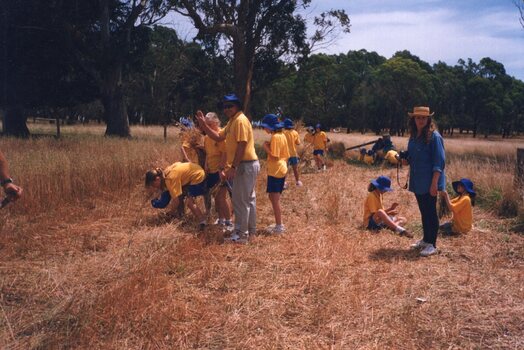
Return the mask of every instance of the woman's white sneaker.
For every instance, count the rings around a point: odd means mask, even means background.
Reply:
[[[433,255],[437,253],[437,249],[431,244],[430,244],[426,246],[420,253],[421,256],[425,257]]]
[[[410,248],[415,249],[423,249],[427,247],[428,245],[432,245],[431,244],[424,242],[426,241],[420,240],[410,246],[412,247]]]

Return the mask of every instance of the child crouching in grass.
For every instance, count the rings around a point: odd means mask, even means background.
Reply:
[[[145,174],[145,187],[153,189],[163,191],[160,197],[151,201],[152,206],[157,209],[166,208],[171,201],[172,207],[172,212],[176,211],[179,204],[179,200],[183,193],[183,187],[188,186],[188,194],[186,202],[191,211],[198,221],[200,225],[200,229],[204,229],[206,225],[206,220],[205,216],[195,202],[195,197],[202,196],[207,192],[204,169],[197,164],[177,162],[163,170],[158,168],[150,170]]]
[[[402,226],[408,221],[403,217],[398,217],[396,208],[398,207],[398,203],[393,203],[390,208],[384,210],[383,203],[383,193],[392,191],[390,178],[386,176],[380,176],[376,179],[371,181],[367,188],[369,193],[364,204],[364,225],[368,230],[377,231],[383,228],[388,228],[402,236],[410,238],[414,236]]]
[[[272,233],[280,234],[285,232],[285,228],[282,222],[282,217],[280,203],[280,197],[284,187],[286,174],[288,170],[287,165],[287,161],[290,156],[286,137],[282,131],[284,125],[279,121],[277,115],[269,114],[262,119],[261,125],[267,133],[271,134],[271,140],[264,142],[263,146],[267,154],[267,171],[268,175],[267,186],[267,192],[274,212],[276,224],[270,231]]]
[[[474,206],[476,194],[473,188],[473,182],[469,179],[463,178],[460,180],[452,183],[453,188],[458,195],[459,196],[450,200],[448,193],[444,191],[441,192],[443,195],[448,208],[453,213],[452,220],[441,225],[439,229],[443,232],[441,233],[450,235],[455,234],[463,234],[469,232],[472,228],[473,215],[472,212],[472,206]]]

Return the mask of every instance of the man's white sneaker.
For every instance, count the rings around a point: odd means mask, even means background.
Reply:
[[[410,246],[412,247],[410,248],[415,249],[422,249],[426,248],[426,247],[431,244],[424,242],[426,241],[420,240]]]
[[[248,235],[244,234],[240,234],[242,233],[238,232],[239,231],[235,232],[229,237],[223,239],[227,242],[236,243],[244,244],[243,243],[248,243]]]
[[[426,246],[420,253],[421,256],[425,257],[433,255],[437,253],[437,249],[431,244],[430,244]]]

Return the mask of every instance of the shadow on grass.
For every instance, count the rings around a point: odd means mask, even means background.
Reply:
[[[381,248],[374,251],[369,255],[370,260],[379,261],[385,261],[390,262],[396,260],[417,260],[420,258],[418,250],[409,249],[389,248]]]

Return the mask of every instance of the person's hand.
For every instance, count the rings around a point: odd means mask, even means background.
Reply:
[[[220,170],[222,171],[219,171],[219,177],[222,182],[226,180],[226,176],[224,170]]]
[[[232,168],[229,168],[225,173],[225,177],[226,175],[227,180],[233,180],[236,174],[236,169],[235,169],[231,167]]]
[[[440,194],[445,197],[448,198],[449,198],[449,193],[448,195],[447,191],[443,190],[445,191],[439,191],[439,195]]]
[[[196,113],[195,118],[198,122],[200,126],[201,125],[205,124],[205,118],[203,112],[200,110],[199,109]]]
[[[12,183],[7,183],[9,184],[4,185],[4,191],[7,196],[11,201],[15,201],[19,199],[22,196],[23,190],[22,188]]]
[[[407,159],[402,159],[401,162],[402,165],[405,166],[409,165],[409,163]]]
[[[393,204],[392,202],[391,209],[392,210],[393,210],[398,207],[399,203],[395,202]]]
[[[432,197],[436,197],[438,192],[438,187],[436,183],[432,183],[429,190],[430,194]]]

